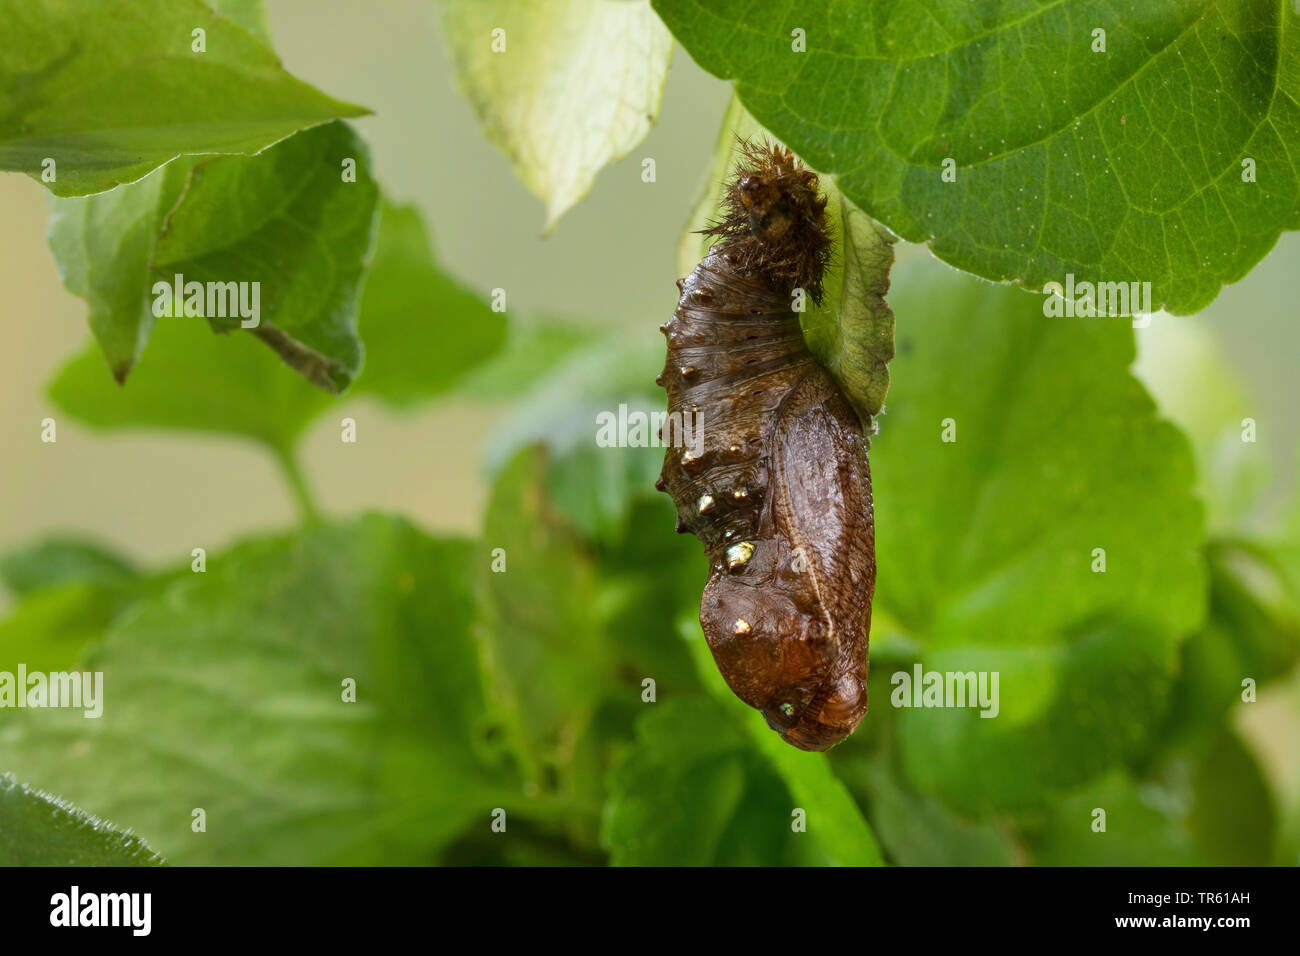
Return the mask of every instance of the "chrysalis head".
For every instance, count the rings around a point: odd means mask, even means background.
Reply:
[[[794,288],[803,288],[814,302],[820,303],[823,294],[822,281],[830,257],[831,243],[826,214],[827,199],[818,192],[818,175],[800,162],[788,148],[777,144],[742,141],[737,145],[741,156],[732,178],[728,181],[722,202],[722,217],[703,232],[719,240],[741,275],[760,275],[783,295]]]

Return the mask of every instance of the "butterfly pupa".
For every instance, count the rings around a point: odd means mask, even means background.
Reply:
[[[816,174],[780,145],[741,143],[742,158],[725,190],[722,219],[707,231],[717,242],[690,276],[679,282],[680,298],[672,318],[662,327],[668,342],[667,360],[659,382],[667,390],[670,414],[693,415],[703,441],[690,448],[670,442],[657,486],[673,497],[680,530],[694,533],[706,548],[711,570],[701,598],[700,621],[717,667],[736,696],[761,711],[768,724],[794,747],[824,751],[850,735],[867,712],[867,647],[876,570],[871,483],[862,423],[837,384],[806,347],[791,299],[796,288],[818,303],[832,243]]]

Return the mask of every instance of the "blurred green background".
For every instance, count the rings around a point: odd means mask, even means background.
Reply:
[[[659,121],[637,152],[603,172],[590,197],[568,213],[551,237],[541,238],[545,210],[514,175],[507,160],[485,137],[456,87],[428,0],[388,0],[368,5],[288,1],[267,4],[277,51],[289,71],[322,89],[369,106],[376,113],[355,123],[370,144],[378,176],[394,200],[415,202],[425,216],[439,263],[485,297],[492,287],[506,288],[512,314],[553,313],[619,328],[654,329],[674,304],[675,245],[706,168],[730,91],[677,51]],[[60,364],[88,340],[84,303],[62,289],[44,237],[48,212],[45,191],[36,183],[9,175],[0,180],[0,236],[15,346],[6,353],[4,440],[12,466],[4,472],[2,542],[9,545],[60,527],[100,534],[141,558],[173,556],[178,544],[200,539],[216,547],[249,531],[292,520],[293,508],[271,463],[238,443],[203,438],[81,435],[73,422],[55,460],[28,441],[31,423],[50,413],[42,388]],[[339,456],[334,425],[321,421],[306,441],[304,465],[327,512],[345,514],[373,506],[396,507],[434,529],[477,531],[486,495],[478,455],[501,410],[451,400],[434,408],[397,416],[372,403],[344,403],[337,416],[361,414],[373,456]],[[640,157],[657,159],[658,183],[640,181]],[[138,494],[140,459],[151,460],[149,494]],[[238,508],[195,507],[196,502],[237,501]],[[80,476],[96,475],[95,494],[85,495]],[[453,458],[439,452],[444,442],[465,450]]]
[[[414,203],[422,211],[441,267],[484,296],[495,286],[509,290],[511,315],[561,315],[656,350],[662,343],[656,327],[673,308],[676,243],[709,164],[731,90],[676,49],[658,122],[634,153],[600,173],[592,193],[542,238],[543,209],[484,135],[455,83],[427,0],[386,0],[364,5],[332,0],[269,0],[272,35],[287,70],[326,91],[373,108],[375,114],[354,123],[370,144],[377,175],[391,198]],[[176,566],[198,545],[213,554],[249,535],[293,526],[295,506],[274,463],[263,452],[233,439],[171,433],[90,431],[52,408],[45,384],[88,341],[84,302],[63,289],[44,239],[48,204],[41,185],[19,175],[0,176],[0,257],[9,334],[1,379],[0,552],[60,533],[99,540],[148,567]],[[1296,507],[1300,344],[1293,285],[1300,272],[1300,238],[1287,234],[1264,262],[1195,318],[1158,317],[1139,337],[1138,373],[1196,445],[1213,443],[1227,395],[1234,415],[1256,419],[1267,475],[1234,519],[1233,530],[1276,527]],[[483,465],[502,426],[513,420],[513,404],[458,395],[408,411],[396,412],[371,399],[346,397],[311,427],[302,446],[302,469],[325,515],[344,519],[372,509],[400,513],[433,534],[479,535],[491,490]],[[972,823],[904,790],[869,740],[832,762],[857,799],[872,806],[871,820],[891,862],[1025,861],[1004,819]],[[1233,707],[1229,720],[1259,764],[1278,816],[1272,861],[1300,850],[1300,681],[1293,669],[1251,705]],[[736,778],[680,787],[751,814],[784,811],[772,767],[794,758],[778,749]],[[598,841],[588,832],[563,841],[539,839],[532,854],[517,860],[462,840],[442,857],[454,862],[599,862]],[[1175,862],[1177,855],[1090,858],[1087,851],[1054,841],[1051,820],[1031,819],[1036,862]],[[1240,774],[1241,752],[1229,741],[1161,774],[1208,777]],[[640,731],[639,745],[649,752],[663,739],[712,733],[680,710]],[[1093,792],[1070,796],[1084,808],[1150,796],[1150,778],[1134,789],[1118,778],[1102,777]],[[619,710],[597,722],[601,735],[630,740],[630,716]],[[892,715],[878,693],[862,737],[884,735]],[[336,421],[346,415],[361,423],[359,449],[339,444]],[[789,862],[782,849],[718,856],[733,862]],[[593,566],[655,557],[596,551],[585,554]],[[57,445],[39,442],[39,422],[49,414],[60,419]],[[923,247],[898,244],[899,267],[930,257]],[[641,182],[641,158],[657,160],[657,182]],[[683,593],[704,571],[696,565],[682,568]],[[614,827],[636,829],[637,809],[625,810]],[[1238,849],[1256,836],[1222,837]],[[603,776],[606,767],[592,756],[591,776]],[[907,331],[908,314],[899,312],[900,341]],[[1208,812],[1198,805],[1179,809],[1182,815]],[[1237,381],[1225,386],[1219,362]],[[1144,833],[1166,825],[1154,815]],[[624,770],[654,775],[654,765]],[[664,520],[663,507],[644,520]]]

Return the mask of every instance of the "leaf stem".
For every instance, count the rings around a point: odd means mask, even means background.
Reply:
[[[275,457],[288,483],[298,509],[300,521],[304,526],[321,522],[321,515],[293,451],[287,448],[277,447],[274,450]]]

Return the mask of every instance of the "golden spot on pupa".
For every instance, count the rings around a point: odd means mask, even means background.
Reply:
[[[755,551],[753,544],[746,542],[741,542],[728,548],[726,554],[728,567],[733,570],[747,563],[752,557]]]
[[[737,619],[734,625],[733,629],[734,635],[743,636],[750,634],[752,629],[750,624],[743,619]]]
[[[706,494],[701,496],[698,502],[698,512],[702,515],[710,513],[714,508],[715,502],[711,495]]]

